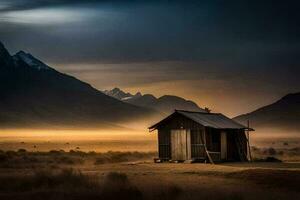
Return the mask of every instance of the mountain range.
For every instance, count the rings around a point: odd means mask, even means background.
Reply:
[[[99,128],[115,128],[122,127],[133,121],[137,123],[142,121],[147,123],[148,125],[171,112],[175,109],[190,110],[204,112],[206,111],[193,102],[176,96],[165,95],[158,98],[150,94],[144,94],[139,93],[133,94],[127,93],[117,88],[101,92],[90,85],[64,73],[59,72],[28,53],[21,51],[11,56],[2,43],[0,41],[0,128],[11,128],[38,127],[43,128],[52,127],[62,127]],[[268,128],[298,132],[300,128],[300,93],[293,93],[285,96],[272,104],[262,107],[252,112],[235,117],[234,120],[244,124],[249,120],[252,127],[257,130]]]
[[[138,106],[156,110],[156,111],[161,112],[165,114],[169,114],[172,112],[176,109],[201,112],[206,112],[205,109],[200,108],[197,104],[192,101],[176,96],[169,95],[165,95],[158,98],[151,94],[146,94],[142,95],[139,91],[135,94],[130,94],[132,93],[125,92],[118,88],[113,88],[115,89],[102,91],[106,94],[117,99],[130,104]]]
[[[30,54],[21,51],[11,56],[2,43],[0,45],[0,127],[36,127],[59,126],[92,126],[107,127],[116,126],[121,123],[126,122],[133,119],[137,120],[158,115],[155,111],[123,102],[102,93],[88,84],[68,75],[61,73],[50,67],[34,57]]]
[[[252,112],[238,116],[233,119],[241,123],[246,125],[248,120],[249,120],[251,126],[258,130],[263,129],[270,129],[287,131],[296,132],[298,133],[300,129],[300,93],[292,93],[283,97],[277,101],[269,105],[260,108]]]

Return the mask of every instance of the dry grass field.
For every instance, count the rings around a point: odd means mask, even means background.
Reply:
[[[191,164],[179,163],[168,163],[154,164],[151,159],[155,156],[155,152],[112,152],[102,153],[73,151],[67,152],[61,151],[39,152],[28,152],[21,149],[17,151],[0,151],[0,199],[125,199],[226,199],[230,200],[241,199],[300,199],[299,187],[300,183],[300,162],[267,162],[237,163],[226,163],[213,165],[200,163]]]
[[[252,138],[252,149],[253,163],[224,163],[215,165],[200,163],[189,164],[181,163],[153,163],[153,159],[156,155],[156,141],[154,136],[140,137],[130,136],[122,137],[118,136],[107,138],[87,137],[90,139],[78,138],[60,138],[55,136],[46,138],[22,137],[18,136],[12,137],[1,135],[0,146],[0,199],[34,199],[52,200],[73,199],[150,199],[160,200],[169,199],[203,199],[216,200],[279,199],[300,199],[300,138]]]

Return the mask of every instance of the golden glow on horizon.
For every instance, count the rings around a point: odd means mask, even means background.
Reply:
[[[31,130],[27,129],[25,130],[0,130],[0,149],[5,151],[10,150],[16,151],[19,149],[25,149],[28,151],[36,151],[47,152],[51,150],[61,150],[68,151],[72,150],[89,152],[90,151],[100,152],[115,151],[141,151],[145,152],[152,151],[156,151],[156,139],[157,135],[153,133],[151,134],[147,132],[142,132],[106,130]]]
[[[118,87],[126,92],[130,92],[134,94],[137,92],[153,94],[157,97],[164,95],[176,95],[195,102],[201,107],[208,107],[214,112],[220,112],[230,117],[234,117],[238,115],[250,112],[260,107],[274,102],[279,98],[278,94],[264,91],[254,84],[256,82],[249,82],[253,85],[249,88],[245,88],[242,84],[235,84],[228,80],[217,79],[212,77],[191,77],[191,79],[183,79],[184,76],[189,77],[193,75],[187,73],[180,78],[177,74],[173,74],[169,72],[168,65],[178,67],[180,63],[173,63],[163,62],[153,63],[148,63],[111,64],[89,64],[85,65],[81,64],[61,64],[58,69],[66,73],[73,75],[79,79],[89,83],[94,87],[100,90],[111,89]],[[158,66],[164,68],[161,70],[149,68],[149,66]]]
[[[210,108],[214,112],[220,112],[230,117],[234,117],[238,115],[247,113],[257,109],[260,106],[257,104],[266,105],[272,103],[273,101],[267,99],[263,96],[249,96],[249,91],[243,91],[237,92],[234,88],[230,88],[226,82],[221,80],[178,80],[179,81],[160,82],[158,83],[144,84],[136,86],[132,86],[121,88],[125,91],[130,92],[134,94],[138,91],[141,91],[143,94],[148,93],[154,94],[157,98],[158,97],[168,94],[182,97],[188,100],[191,100],[198,104],[202,108],[206,107]],[[274,97],[274,102],[277,99]]]
[[[47,152],[51,150],[61,150],[68,151],[72,150],[89,152],[90,151],[100,152],[115,151],[143,151],[141,152],[157,151],[157,136],[156,131],[150,133],[147,131],[130,131],[122,130],[124,131],[106,130],[32,130],[28,129],[24,130],[20,129],[16,130],[0,130],[0,149],[5,151],[10,150],[26,149],[28,151],[36,151]],[[260,145],[260,141],[264,140],[266,141],[270,141],[270,139],[286,141],[288,140],[297,141],[299,140],[299,133],[292,133],[286,134],[286,131],[268,129],[266,130],[256,130],[255,132],[251,132],[251,145],[255,146]]]
[[[143,131],[121,130],[40,130],[32,129],[34,130],[26,129],[21,130],[19,129],[9,129],[5,130],[0,130],[0,137],[1,141],[26,140],[56,141],[69,140],[104,140],[125,139],[138,140],[153,139],[154,134],[150,134],[147,130]]]

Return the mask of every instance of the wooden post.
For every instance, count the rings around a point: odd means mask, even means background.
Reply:
[[[252,161],[251,151],[250,142],[250,137],[249,133],[250,123],[248,119],[247,122],[247,129],[248,127],[247,132],[247,140],[248,146],[249,156],[249,160]]]
[[[190,159],[189,158],[188,151],[188,147],[190,147],[190,145],[188,145],[188,132],[186,128],[185,132],[185,136],[186,148],[186,160]]]
[[[227,160],[227,132],[225,131],[221,131],[220,135],[221,139],[221,160]]]
[[[204,147],[209,160],[211,164],[215,164],[214,163],[207,149],[206,142],[206,131],[204,128]]]
[[[187,140],[186,138],[187,146],[186,144],[187,148],[187,158],[188,160],[192,160],[191,155],[191,130],[189,129],[186,130],[186,134]]]

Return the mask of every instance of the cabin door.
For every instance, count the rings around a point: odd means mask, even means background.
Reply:
[[[190,130],[180,129],[176,130],[171,130],[171,154],[172,160],[182,161],[187,160],[189,160],[191,157],[191,149],[190,134]]]

